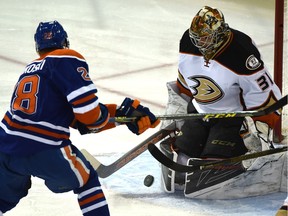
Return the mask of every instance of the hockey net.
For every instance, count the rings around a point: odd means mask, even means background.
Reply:
[[[288,94],[288,37],[288,25],[287,0],[275,0],[275,39],[274,44],[275,42],[274,59],[274,77],[279,77],[275,80],[281,89],[283,97]],[[288,130],[288,108],[286,105],[283,110],[281,119],[281,123],[275,130],[275,134],[276,140],[279,139],[279,141],[286,139],[283,141],[287,142]],[[282,58],[278,59],[280,55],[280,58],[282,54]],[[279,137],[283,136],[282,139]],[[276,44],[277,41],[278,47]]]

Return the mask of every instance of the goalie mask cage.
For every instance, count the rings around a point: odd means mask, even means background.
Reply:
[[[287,34],[288,30],[287,26],[288,22],[287,5],[287,0],[275,0],[275,24],[274,29],[275,27],[274,36],[274,80],[281,90],[283,96],[288,94],[288,64],[287,57],[288,59],[287,48]],[[274,142],[280,142],[285,139],[287,142],[288,126],[288,109],[286,105],[283,110],[281,120],[276,126],[274,133]]]

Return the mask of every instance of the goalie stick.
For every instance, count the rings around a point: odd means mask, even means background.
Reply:
[[[277,153],[285,151],[287,151],[287,147],[272,149],[267,150],[259,152],[249,154],[245,155],[241,155],[237,157],[230,158],[215,162],[209,163],[207,163],[203,165],[199,165],[187,166],[180,164],[176,163],[169,158],[160,151],[157,147],[153,145],[152,147],[152,145],[147,147],[152,156],[162,164],[167,167],[173,170],[180,172],[191,172],[200,169],[200,170],[207,169],[211,169],[211,168],[227,164],[227,163],[240,162],[240,161],[255,158]],[[287,95],[282,98],[272,105],[262,110],[256,111],[238,112],[234,114],[239,116],[240,117],[250,116],[254,117],[257,116],[266,115],[275,111],[287,105],[287,101],[288,95]],[[206,115],[210,115],[208,114],[206,113]],[[237,116],[233,116],[231,117],[235,117]]]
[[[85,157],[90,163],[97,172],[99,177],[104,178],[105,178],[109,176],[117,171],[128,163],[147,150],[148,146],[152,144],[153,145],[155,144],[167,136],[174,131],[175,126],[173,125],[176,123],[172,123],[166,127],[165,128],[158,131],[133,148],[117,160],[111,164],[109,165],[104,165],[86,150],[84,149],[80,150]]]
[[[266,108],[258,110],[248,111],[231,112],[215,113],[199,113],[181,114],[161,115],[155,117],[161,120],[167,120],[188,119],[199,119],[220,118],[227,118],[248,117],[256,117],[266,115],[271,113],[281,108],[286,105],[287,105],[287,101],[288,95],[286,95],[276,102],[270,106]],[[134,121],[138,117],[112,117],[111,119],[110,117],[110,122],[115,122],[122,123]]]
[[[231,163],[239,162],[245,160],[251,159],[264,156],[282,152],[287,151],[287,146],[279,148],[271,149],[245,155],[241,155],[239,156],[221,160],[222,161],[213,162],[209,162],[202,165],[196,165],[188,166],[177,163],[172,160],[165,155],[154,145],[149,145],[148,148],[149,151],[156,160],[157,160],[163,165],[169,168],[178,172],[192,172],[198,170],[204,170],[211,169],[225,165]]]

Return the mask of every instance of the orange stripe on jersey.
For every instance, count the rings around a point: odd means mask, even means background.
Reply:
[[[79,202],[79,205],[82,206],[89,203],[93,202],[104,197],[104,194],[102,193],[98,193],[100,194],[97,194],[84,200]]]
[[[181,93],[185,94],[190,97],[192,98],[193,97],[191,92],[189,90],[182,86],[182,84],[177,80],[176,84],[180,92]]]
[[[100,106],[98,106],[93,109],[87,112],[82,114],[76,113],[75,112],[75,117],[76,119],[84,124],[88,124],[87,125],[95,123],[99,118],[99,116],[101,113]]]
[[[94,121],[96,122],[92,122],[96,124],[91,124],[85,125],[91,130],[96,130],[101,131],[99,130],[104,130],[104,127],[106,129],[105,130],[109,128],[106,128],[105,127],[108,124],[110,118],[110,114],[108,112],[106,119],[102,122],[101,123],[102,119],[100,122]],[[110,128],[112,128],[111,125]],[[114,124],[115,126],[115,123]]]
[[[40,134],[52,137],[59,139],[69,139],[69,136],[65,134],[61,134],[53,132],[52,132],[42,129],[32,126],[24,126],[22,125],[11,121],[9,117],[6,115],[5,114],[4,118],[8,125],[14,128],[16,128],[22,130],[26,130],[38,133],[39,134]]]
[[[79,173],[82,179],[82,183],[83,182],[81,186],[85,185],[89,178],[89,172],[87,172],[87,168],[82,165],[83,164],[78,161],[79,159],[81,162],[81,159],[76,157],[76,155],[72,153],[70,146],[65,146],[64,149],[65,153],[68,158],[72,163],[74,166],[74,167]]]
[[[96,97],[95,94],[91,94],[87,96],[78,100],[75,101],[71,104],[75,105],[78,105],[86,102]]]
[[[108,109],[110,116],[111,117],[115,117],[116,113],[117,105],[115,104],[105,104],[105,105]],[[116,127],[116,126],[115,122],[110,123],[108,122],[102,129],[101,127],[101,131],[109,129]]]
[[[40,60],[43,59],[47,56],[49,55],[53,56],[53,55],[57,56],[61,56],[61,55],[65,56],[66,55],[70,56],[74,56],[81,59],[85,60],[83,56],[79,53],[74,50],[70,49],[57,49],[51,52],[47,53],[46,53],[43,55],[38,59],[36,60]]]

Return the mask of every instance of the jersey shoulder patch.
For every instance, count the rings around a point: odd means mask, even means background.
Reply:
[[[223,52],[215,58],[216,61],[228,68],[232,71],[240,75],[248,75],[256,73],[264,68],[264,62],[262,61],[260,53],[258,49],[251,38],[247,35],[242,32],[232,29],[231,28],[232,36],[232,40],[229,46],[225,48]]]

